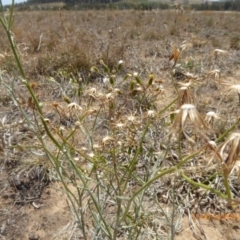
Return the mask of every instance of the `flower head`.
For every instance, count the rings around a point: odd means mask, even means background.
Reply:
[[[76,110],[74,111],[79,110],[83,110],[83,108],[76,103],[74,102],[69,104],[68,104],[67,108],[71,111]]]
[[[221,157],[223,161],[224,165],[224,173],[228,176],[232,171],[235,165],[240,158],[240,132],[233,132],[226,140],[226,141],[221,144],[218,149],[219,154]]]
[[[211,71],[210,70],[209,75],[214,77],[214,79],[219,81],[220,84],[221,77],[221,73],[219,69],[215,69]]]
[[[138,77],[139,73],[138,75],[138,72],[134,72],[133,75],[134,77]]]
[[[214,119],[220,119],[219,115],[216,113],[212,111],[211,111],[207,113],[204,119],[206,123],[211,124],[209,125],[213,125],[214,121]]]
[[[184,104],[192,104],[193,102],[193,96],[191,92],[190,91],[189,87],[185,86],[183,87],[181,87],[179,91],[178,106],[180,107]]]
[[[106,77],[104,77],[102,81],[103,81],[104,85],[108,85],[110,83],[110,79],[107,75]]]
[[[103,138],[102,141],[103,145],[105,146],[110,144],[114,142],[116,140],[114,138],[110,136],[107,136]]]
[[[203,128],[207,128],[207,127],[199,113],[194,105],[190,104],[183,104],[181,107],[174,120],[171,129],[170,134],[174,134],[180,130],[181,131],[182,131],[186,138],[192,142],[195,142],[186,134],[185,129],[187,122],[187,120],[192,124],[197,132],[203,137],[208,140],[207,136],[202,132],[202,126]]]
[[[156,111],[152,110],[148,110],[148,111],[144,113],[144,117],[154,118],[156,115]]]

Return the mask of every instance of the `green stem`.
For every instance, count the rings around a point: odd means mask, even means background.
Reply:
[[[158,115],[160,115],[164,112],[175,103],[178,99],[177,97],[176,99],[175,99],[169,104],[160,111],[159,110]]]
[[[137,146],[137,150],[130,164],[127,176],[125,181],[124,184],[122,191],[122,195],[123,194],[131,177],[136,165],[137,161],[138,161],[138,157],[140,153],[142,150],[142,144],[145,138],[145,136],[147,132],[148,128],[150,124],[150,123],[149,119],[148,121],[145,128],[143,133],[138,147]]]
[[[148,181],[143,185],[138,190],[134,192],[132,196],[129,200],[122,217],[121,220],[121,221],[125,219],[126,217],[132,202],[136,197],[139,193],[140,193],[145,189],[149,187],[153,182],[162,177],[165,175],[169,174],[175,171],[176,171],[182,167],[186,162],[200,153],[204,147],[201,148],[201,149],[190,155],[182,159],[177,165],[163,171],[159,173]]]
[[[240,118],[226,131],[217,139],[216,140],[215,142],[218,143],[222,141],[229,133],[230,132],[239,124],[240,120]]]
[[[113,239],[116,240],[117,238],[118,231],[120,223],[120,216],[122,203],[122,199],[118,197],[116,198],[117,206],[116,220],[113,235]],[[118,167],[116,156],[115,149],[116,151],[115,147],[112,151],[113,162],[114,170],[114,174],[116,179],[117,185],[117,195],[121,197],[122,195],[121,187],[118,175],[118,170],[117,165]]]
[[[216,194],[222,198],[224,199],[228,199],[228,196],[227,196],[216,189],[202,183],[196,182],[191,179],[185,175],[181,170],[180,172],[181,176],[189,183],[194,186],[196,187],[200,187],[207,190],[212,192]]]
[[[226,194],[227,194],[229,200],[232,200],[232,195],[229,184],[228,179],[228,175],[223,168],[223,172],[224,184],[226,190]]]

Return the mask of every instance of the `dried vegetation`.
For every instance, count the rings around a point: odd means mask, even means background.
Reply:
[[[12,35],[25,72],[27,81],[21,77],[6,37],[0,38],[1,84],[0,132],[1,170],[1,197],[3,204],[12,201],[18,204],[35,203],[40,196],[44,187],[51,181],[61,181],[68,198],[69,205],[80,230],[73,236],[85,239],[157,239],[173,237],[181,231],[181,218],[185,212],[193,224],[193,214],[206,213],[221,213],[238,212],[239,197],[239,155],[240,151],[239,130],[239,80],[240,79],[238,41],[235,36],[239,31],[240,26],[232,20],[238,18],[238,13],[215,13],[170,11],[130,11],[38,12],[15,13],[15,21],[12,31]],[[6,227],[0,234],[11,237]],[[214,32],[215,38],[208,37]],[[0,224],[4,224],[5,219],[1,219]],[[1,37],[5,35],[1,28]]]

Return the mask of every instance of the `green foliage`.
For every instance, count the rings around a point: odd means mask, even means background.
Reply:
[[[28,0],[24,5],[20,4],[19,6],[19,10],[30,9],[27,5],[42,4],[49,3],[49,8],[46,4],[43,8],[46,9],[57,10],[60,8],[56,7],[52,6],[52,8],[50,3],[65,3],[66,5],[62,8],[66,10],[70,10],[74,7],[74,10],[95,9],[99,10],[102,9],[129,9],[142,10],[163,9],[168,9],[169,5],[165,3],[157,2],[144,2],[146,1],[140,2],[142,1],[131,2],[119,0],[67,0],[63,1],[55,0],[47,1],[49,0]]]
[[[200,4],[191,4],[191,7],[196,10],[203,10],[220,11],[224,10],[239,11],[240,9],[240,1],[238,0],[236,1],[232,1],[214,2],[207,2]]]

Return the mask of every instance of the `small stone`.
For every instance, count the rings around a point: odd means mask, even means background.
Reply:
[[[38,240],[39,239],[39,235],[35,233],[30,233],[29,236],[29,240]]]

